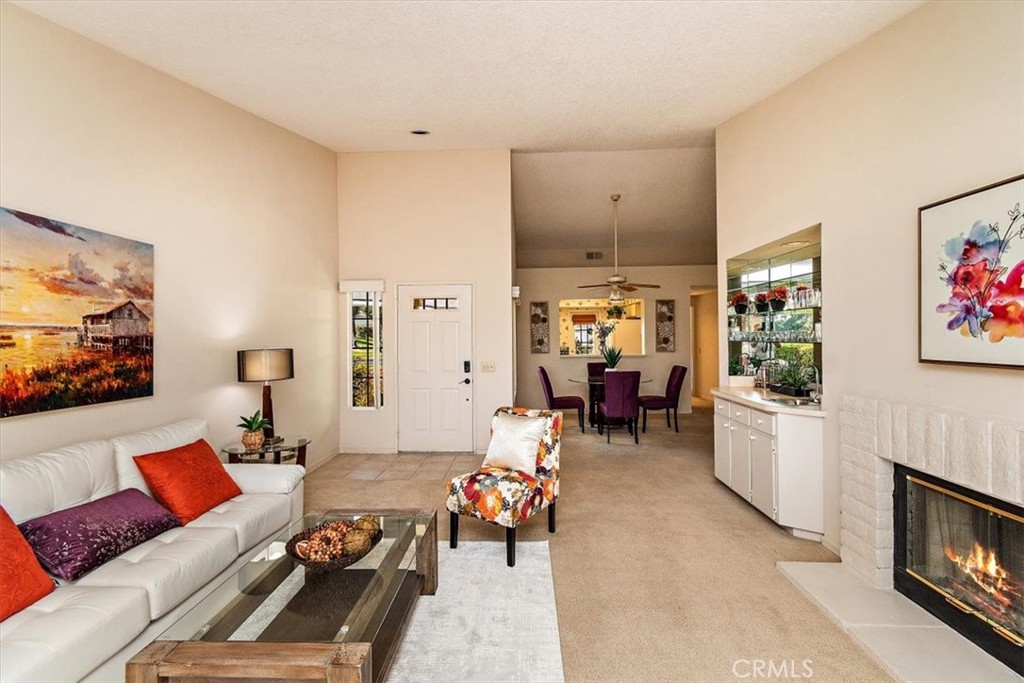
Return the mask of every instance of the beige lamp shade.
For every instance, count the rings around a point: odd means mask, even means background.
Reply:
[[[282,349],[259,349],[241,350],[237,352],[238,382],[267,382],[294,378],[293,349],[284,348]]]

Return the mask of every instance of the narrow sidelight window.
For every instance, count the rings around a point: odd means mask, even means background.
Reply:
[[[351,407],[376,409],[383,406],[383,378],[382,305],[383,291],[352,291],[350,295],[350,337]]]

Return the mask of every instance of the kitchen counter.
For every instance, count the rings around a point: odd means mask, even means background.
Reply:
[[[806,406],[787,406],[767,400],[774,397],[787,398],[783,395],[777,394],[766,389],[740,386],[713,387],[710,392],[715,396],[731,402],[740,404],[770,413],[795,415],[809,417],[824,418],[827,414],[820,405]]]

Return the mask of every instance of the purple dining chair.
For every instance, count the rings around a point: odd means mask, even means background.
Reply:
[[[604,428],[608,431],[607,440],[609,444],[611,429],[614,425],[613,421],[620,422],[633,432],[635,443],[639,444],[639,427],[638,423],[639,409],[639,388],[641,372],[637,371],[613,371],[605,373],[605,398],[598,406],[598,424],[599,434]]]
[[[538,373],[548,410],[577,410],[579,423],[581,432],[585,433],[584,420],[585,402],[580,396],[554,396],[552,386],[547,371],[543,366],[538,366]]]
[[[639,396],[639,403],[643,413],[643,432],[646,433],[647,419],[648,410],[666,410],[666,425],[672,427],[671,419],[674,414],[675,430],[678,434],[678,404],[684,380],[688,370],[686,366],[674,365],[671,370],[667,382],[665,396],[651,395]]]

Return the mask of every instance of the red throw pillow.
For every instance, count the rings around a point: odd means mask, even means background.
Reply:
[[[227,472],[216,454],[205,440],[199,439],[193,443],[165,451],[139,456],[133,458],[157,501],[172,512],[184,526],[221,503],[241,494],[241,490]]]
[[[28,543],[4,508],[0,506],[0,622],[34,603],[54,590],[54,581],[46,575]]]

